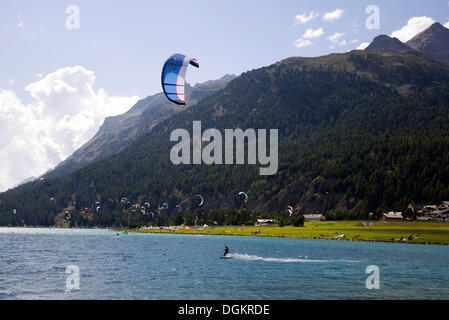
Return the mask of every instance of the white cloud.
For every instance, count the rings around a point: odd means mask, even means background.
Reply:
[[[320,38],[324,33],[324,32],[323,28],[321,28],[314,30],[311,28],[310,28],[304,33],[303,38],[309,39],[314,38]]]
[[[36,101],[30,104],[24,104],[17,96],[13,90],[0,90],[0,190],[4,190],[29,177],[40,175],[66,158],[86,142],[93,137],[103,122],[105,117],[121,114],[129,109],[137,101],[139,97],[120,97],[108,96],[104,89],[94,90],[93,86],[95,79],[94,72],[78,66],[60,69],[27,86],[26,89]]]
[[[329,38],[326,38],[332,42],[337,42],[341,37],[345,35],[345,33],[336,32],[336,33],[328,37]]]
[[[311,21],[319,16],[318,14],[312,11],[308,16],[306,13],[300,14],[296,16],[295,17],[295,22],[298,24],[304,24],[310,21]]]
[[[312,45],[314,44],[309,40],[305,40],[301,38],[295,41],[295,45],[297,48],[301,48]]]
[[[351,42],[351,44],[354,44],[359,42],[359,40],[357,39],[353,39]]]
[[[444,23],[444,27],[448,28],[449,30],[449,20],[445,25]]]
[[[368,42],[364,42],[360,44],[357,48],[357,50],[364,50],[371,44]]]
[[[340,38],[346,34],[345,32],[339,33],[341,32],[336,32],[336,33],[326,38],[333,44],[330,47],[331,50],[337,46],[343,46],[347,44],[346,40],[340,40]]]
[[[36,74],[36,77],[41,79],[42,77],[43,79],[44,75],[40,73]]]
[[[13,87],[15,86],[16,81],[14,79],[10,79],[9,82],[10,86]]]
[[[418,34],[426,29],[430,26],[435,23],[435,20],[431,18],[426,16],[420,17],[414,17],[409,20],[408,21],[407,25],[400,29],[393,32],[390,36],[397,38],[402,42],[406,42],[411,39]]]
[[[22,21],[20,21],[17,26],[21,28],[25,27],[24,26],[24,22]]]
[[[323,20],[331,22],[339,19],[342,18],[344,11],[340,9],[336,9],[335,11],[325,13],[323,17]]]

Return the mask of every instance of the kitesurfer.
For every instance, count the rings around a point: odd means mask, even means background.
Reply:
[[[225,257],[228,253],[229,255],[229,250],[228,246],[225,246],[224,253],[223,257],[224,256]]]

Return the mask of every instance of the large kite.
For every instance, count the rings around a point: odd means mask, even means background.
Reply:
[[[165,63],[162,72],[162,86],[164,93],[169,100],[177,104],[182,105],[186,105],[185,98],[185,77],[187,69],[189,64],[199,69],[199,64],[197,60],[186,56],[181,54],[173,54]]]

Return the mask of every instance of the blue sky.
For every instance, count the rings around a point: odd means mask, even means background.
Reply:
[[[0,192],[27,178],[40,175],[66,158],[95,135],[105,118],[126,112],[137,100],[161,91],[160,76],[163,63],[172,53],[182,53],[198,59],[201,69],[192,68],[187,74],[187,81],[193,84],[219,78],[226,74],[237,74],[271,64],[291,56],[317,56],[353,50],[380,34],[394,35],[405,41],[436,21],[445,24],[449,22],[449,2],[445,0],[424,1],[420,0],[318,0],[314,1],[288,0],[269,1],[251,0],[192,0],[188,1],[116,0],[66,0],[2,0],[0,7]],[[365,11],[368,5],[377,5],[380,15],[380,29],[366,29],[365,22],[368,16]],[[80,14],[80,30],[68,30],[66,7],[76,5]]]
[[[96,73],[95,87],[107,88],[108,93],[121,96],[137,95],[142,98],[150,94],[160,91],[159,75],[162,63],[171,53],[178,52],[194,56],[200,61],[201,69],[188,74],[188,81],[195,83],[217,78],[227,73],[238,73],[271,64],[281,59],[292,56],[316,56],[336,52],[342,52],[357,48],[358,44],[350,42],[355,39],[368,43],[376,34],[384,33],[388,34],[404,26],[412,16],[427,16],[443,23],[449,22],[449,6],[446,0],[435,0],[424,2],[420,0],[320,1],[283,0],[279,1],[231,0],[215,1],[209,0],[193,1],[141,1],[135,0],[55,1],[3,0],[0,13],[0,37],[3,43],[0,55],[0,88],[7,88],[11,79],[15,80],[15,87],[22,99],[28,100],[28,96],[22,87],[36,80],[36,74],[46,74],[66,66],[80,65]],[[295,47],[294,41],[301,37],[308,28],[323,28],[325,34],[311,46],[300,48]],[[364,10],[370,3],[380,7],[380,30],[368,30],[364,27],[367,15]],[[80,30],[66,30],[65,25],[66,15],[65,8],[72,3],[80,8]],[[348,45],[330,49],[327,37],[337,32],[344,33]],[[321,16],[306,24],[295,24],[295,15],[313,12]],[[337,9],[344,10],[342,19],[331,22],[322,21],[323,14]]]

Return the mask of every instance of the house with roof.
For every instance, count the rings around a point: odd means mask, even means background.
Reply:
[[[427,205],[421,210],[417,212],[418,215],[417,220],[420,221],[430,221],[445,222],[449,222],[449,201],[443,201],[438,205]]]
[[[258,219],[256,223],[255,222],[255,226],[267,226],[274,225],[278,224],[278,221],[273,219]]]
[[[381,219],[383,221],[403,221],[404,219],[402,212],[389,212],[387,213],[383,213]]]
[[[324,221],[325,219],[324,215],[320,214],[305,214],[304,217],[304,221],[310,222],[313,221]]]

